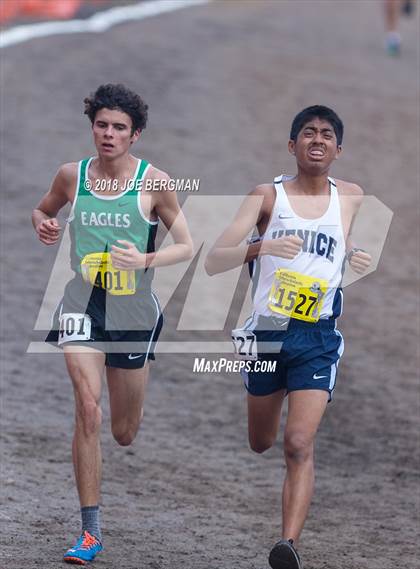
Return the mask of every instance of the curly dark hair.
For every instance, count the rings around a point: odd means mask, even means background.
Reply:
[[[336,136],[338,146],[342,145],[344,127],[342,121],[332,109],[321,105],[316,105],[314,106],[308,107],[297,114],[292,123],[290,135],[290,139],[296,142],[299,133],[307,123],[316,118],[329,122],[333,128]]]
[[[148,106],[141,98],[141,97],[121,84],[106,84],[98,87],[96,91],[84,99],[85,108],[84,112],[94,124],[96,113],[103,108],[114,110],[119,110],[129,115],[132,120],[132,134],[137,130],[145,130],[148,116]]]

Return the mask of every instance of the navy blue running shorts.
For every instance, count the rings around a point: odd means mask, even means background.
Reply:
[[[254,315],[242,329],[245,334],[250,334],[249,341],[254,342],[253,350],[256,361],[248,362],[247,368],[241,371],[247,391],[251,394],[257,396],[269,395],[283,389],[288,392],[300,390],[317,389],[327,391],[331,400],[336,381],[338,363],[344,350],[344,341],[342,335],[336,328],[336,323],[334,319],[320,320],[316,323],[309,323],[294,319],[284,321],[276,317],[266,317],[259,315]],[[258,371],[262,368],[270,371]],[[266,365],[261,364],[265,361]]]

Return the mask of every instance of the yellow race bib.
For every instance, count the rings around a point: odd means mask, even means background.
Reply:
[[[328,289],[328,281],[315,277],[305,275],[286,269],[278,269],[275,273],[274,281],[269,294],[268,305],[269,309],[277,313],[293,318],[310,322],[318,322],[325,295]]]
[[[113,267],[110,253],[106,252],[100,252],[98,253],[91,253],[86,255],[81,262],[81,273],[84,281],[104,289],[109,293],[113,295],[130,295],[135,294],[136,290],[135,279],[135,270],[123,270]]]

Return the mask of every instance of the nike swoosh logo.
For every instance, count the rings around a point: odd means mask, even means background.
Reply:
[[[327,376],[319,376],[316,374],[314,374],[313,377],[313,379],[316,379],[327,378]]]
[[[128,202],[123,202],[125,203],[120,203],[118,204],[121,208],[122,207],[129,205]]]
[[[143,354],[134,355],[130,353],[128,356],[129,361],[130,360],[137,359],[143,356]]]
[[[293,216],[287,216],[279,214],[278,217],[280,219],[293,219]]]

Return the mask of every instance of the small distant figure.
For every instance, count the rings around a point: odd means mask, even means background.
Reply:
[[[401,36],[399,30],[399,24],[400,14],[402,13],[407,16],[411,16],[414,11],[414,0],[384,0],[385,21],[386,35],[386,45],[385,45],[387,53],[392,56],[398,56],[401,52]]]
[[[403,2],[402,11],[405,15],[410,16],[413,14],[414,10],[414,0],[404,0]]]

